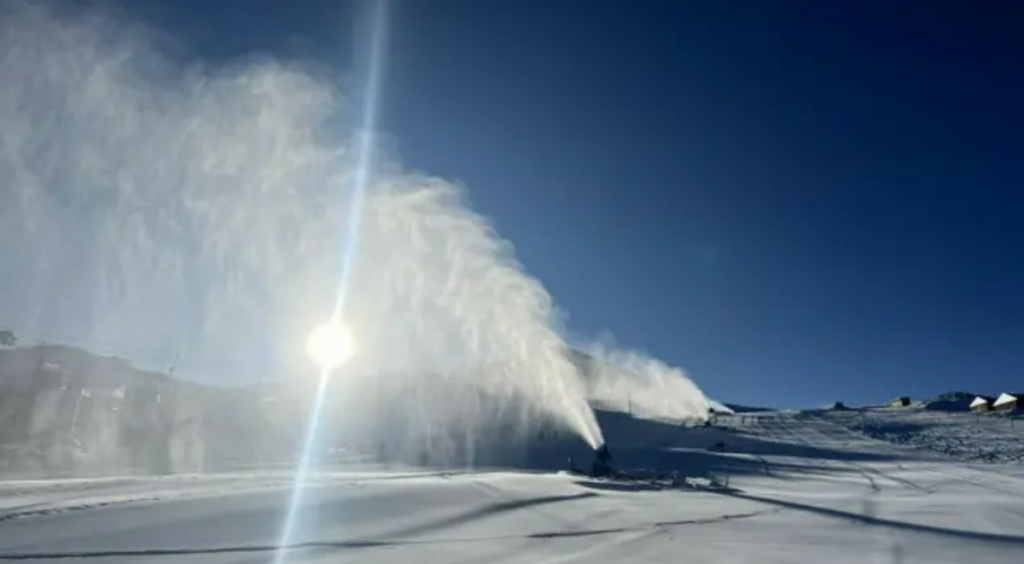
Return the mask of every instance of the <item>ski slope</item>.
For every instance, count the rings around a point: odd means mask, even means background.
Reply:
[[[693,429],[605,414],[602,423],[618,465],[636,474],[663,475],[663,481],[599,481],[556,472],[494,470],[441,472],[364,466],[321,471],[307,489],[299,535],[286,554],[285,562],[486,562],[490,563],[623,562],[968,562],[1020,562],[1024,553],[1024,465],[977,463],[927,449],[881,441],[851,429],[830,413],[771,412],[720,417],[713,428]],[[283,471],[236,474],[51,481],[11,481],[0,483],[0,559],[51,561],[73,557],[95,562],[132,561],[245,563],[272,562],[289,493],[289,475]]]
[[[933,411],[922,409],[869,409],[851,412],[827,412],[820,415],[838,424],[871,437],[917,448],[944,453],[960,459],[982,462],[1003,462],[1024,463],[1024,419],[999,413],[981,413]]]

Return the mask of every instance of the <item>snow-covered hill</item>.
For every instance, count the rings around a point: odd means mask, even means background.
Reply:
[[[597,416],[618,468],[639,480],[595,480],[562,472],[570,467],[588,469],[593,454],[578,437],[546,427],[497,445],[506,456],[472,468],[457,459],[426,457],[419,466],[404,465],[384,452],[323,451],[320,468],[311,475],[296,537],[288,548],[286,561],[431,562],[678,562],[680,558],[708,562],[1017,562],[1024,545],[1024,426],[1006,416],[939,412],[920,408],[787,412],[718,408],[709,427],[685,420],[643,419],[619,411],[599,410]],[[8,380],[0,406],[0,436],[6,437],[4,460],[13,461],[23,479],[0,480],[0,558],[49,561],[67,557],[194,562],[266,562],[274,557],[293,482],[290,459],[301,439],[302,401],[310,390],[262,387],[212,390],[127,372],[68,370],[68,366],[120,366],[116,360],[66,358],[53,369],[25,355],[6,367],[29,366],[33,378]],[[83,477],[91,467],[107,478],[36,479],[61,467]],[[90,467],[83,462],[130,454],[126,464]],[[177,471],[161,477],[134,476],[141,462],[143,471]],[[53,378],[37,379],[47,369]]]
[[[618,466],[637,475],[670,476],[675,480],[629,482],[596,480],[555,472],[453,469],[443,471],[349,463],[315,472],[299,514],[301,526],[286,555],[285,562],[490,562],[494,563],[617,562],[927,562],[1018,563],[1024,547],[1024,465],[966,462],[944,453],[880,440],[848,427],[857,414],[761,412],[719,416],[715,427],[689,428],[606,413],[600,417]],[[54,560],[67,557],[188,562],[268,562],[276,553],[291,477],[281,470],[244,473],[63,481],[10,481],[0,483],[0,559]],[[902,426],[925,416],[910,410],[872,419],[879,425]],[[956,418],[944,424],[966,435],[979,426]],[[547,452],[557,455],[557,441]]]
[[[138,369],[124,359],[95,355],[80,349],[58,345],[0,349],[0,475],[73,476],[218,470],[293,456],[300,438],[308,392],[296,384],[290,391],[269,384],[226,388],[186,382],[163,374]]]
[[[858,411],[836,412],[824,412],[819,415],[829,421],[870,437],[894,443],[943,453],[961,460],[984,462],[1024,463],[1024,418],[998,413],[943,412],[924,409],[867,409]]]

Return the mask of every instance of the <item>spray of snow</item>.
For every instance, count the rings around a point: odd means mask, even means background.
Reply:
[[[207,383],[239,384],[270,376],[292,376],[286,392],[251,392],[254,410],[231,410],[234,395],[196,391],[80,390],[63,387],[17,401],[39,403],[33,426],[71,404],[77,430],[108,450],[153,442],[132,430],[145,423],[131,414],[169,409],[159,440],[174,446],[169,469],[192,465],[211,438],[205,430],[222,418],[225,437],[249,428],[268,438],[278,423],[291,420],[317,372],[304,353],[306,336],[334,307],[349,211],[356,148],[364,133],[338,134],[357,122],[335,77],[304,64],[269,59],[221,67],[171,60],[154,47],[149,31],[105,13],[66,13],[36,4],[7,3],[0,13],[0,233],[6,247],[0,257],[0,320],[17,330],[22,341],[57,340],[98,352],[126,356],[136,364]],[[588,399],[671,419],[699,416],[707,411],[707,400],[682,372],[636,353],[601,346],[590,351],[598,361],[583,379],[568,352],[558,314],[542,284],[527,274],[487,220],[467,207],[463,186],[409,170],[381,156],[367,190],[346,292],[345,323],[353,332],[357,353],[335,378],[326,412],[339,441],[391,457],[435,456],[471,460],[484,442],[507,448],[539,428],[563,427],[595,447],[603,441]],[[278,433],[284,442],[295,443],[294,434]]]
[[[670,366],[652,356],[633,350],[617,347],[608,342],[599,342],[585,347],[585,352],[577,354],[587,383],[589,399],[592,403],[614,411],[628,412],[637,417],[677,422],[703,420],[707,418],[712,403],[682,369]]]
[[[303,65],[271,60],[223,68],[173,62],[159,53],[138,26],[94,13],[67,15],[33,5],[4,5],[0,26],[0,235],[8,243],[0,259],[0,275],[6,286],[0,301],[0,317],[18,329],[24,342],[45,337],[121,354],[159,369],[174,362],[179,375],[216,383],[244,382],[247,374],[273,365],[279,374],[315,373],[303,352],[307,332],[333,309],[350,200],[356,135],[339,135],[347,122],[356,122],[334,80]],[[331,408],[352,430],[377,443],[392,442],[408,452],[434,441],[465,445],[482,420],[498,418],[511,439],[538,425],[562,425],[596,447],[602,438],[575,367],[566,356],[557,313],[543,285],[525,273],[486,219],[468,209],[461,186],[403,169],[397,162],[382,160],[367,192],[347,293],[346,321],[356,337],[358,353],[338,377],[338,394]],[[401,414],[401,429],[387,428],[379,418],[388,411]]]

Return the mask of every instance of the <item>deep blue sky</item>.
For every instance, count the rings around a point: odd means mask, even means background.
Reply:
[[[406,165],[467,183],[475,208],[491,218],[566,311],[572,331],[592,335],[607,328],[621,341],[686,368],[709,394],[728,401],[810,406],[838,399],[857,402],[962,389],[991,392],[1020,387],[1024,377],[1024,38],[1024,4],[1008,2],[629,1],[399,0],[393,12],[391,55],[382,122]],[[127,9],[170,33],[196,56],[219,60],[257,51],[315,60],[344,70],[352,67],[352,2],[167,0],[128,4]]]

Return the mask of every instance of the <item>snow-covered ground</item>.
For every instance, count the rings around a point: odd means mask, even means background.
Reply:
[[[980,413],[931,411],[922,409],[867,409],[869,410],[825,412],[822,417],[868,436],[891,442],[944,453],[960,459],[983,462],[1024,462],[1024,418],[1017,416],[1010,417],[1003,413]]]
[[[929,562],[1021,562],[1024,551],[1024,465],[968,462],[940,453],[878,440],[836,423],[831,414],[751,413],[720,417],[716,429],[690,429],[622,417],[603,420],[615,460],[622,468],[677,476],[678,488],[663,482],[607,482],[558,473],[491,471],[437,473],[366,468],[320,472],[308,490],[300,528],[286,562],[486,562],[490,563],[621,562]],[[91,561],[157,561],[243,563],[272,561],[289,495],[287,473],[262,473],[66,481],[15,481],[0,483],[0,559],[87,558]]]

